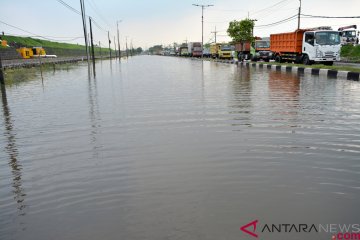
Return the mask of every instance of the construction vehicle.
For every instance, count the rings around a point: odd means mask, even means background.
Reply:
[[[272,53],[270,50],[270,39],[268,38],[260,38],[260,39],[255,41],[255,54],[252,58],[251,60],[253,61],[264,60],[262,61],[269,62],[272,58]]]
[[[202,57],[202,43],[200,42],[190,42],[188,45],[188,51],[191,57]]]
[[[19,54],[25,59],[27,59],[37,57],[45,57],[47,56],[45,50],[41,47],[37,47],[29,48],[25,47],[21,47],[17,49],[16,49]]]
[[[340,33],[341,39],[341,43],[342,45],[353,44],[359,44],[359,31],[357,31],[357,25],[349,25],[351,26],[347,26],[339,28],[338,30]]]
[[[276,62],[282,62],[286,61],[289,62],[302,63],[308,65],[315,63],[322,63],[328,65],[332,65],[334,61],[340,61],[340,53],[341,45],[340,36],[338,31],[334,31],[329,27],[317,27],[319,28],[305,29],[299,29],[293,32],[274,34],[270,34],[270,47]]]

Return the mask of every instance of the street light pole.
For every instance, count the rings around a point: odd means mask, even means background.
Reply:
[[[121,24],[122,20],[118,21],[117,22],[117,33],[118,47],[119,55],[118,53],[119,57],[119,60],[121,60],[121,50],[120,46],[119,33],[119,26],[118,28],[119,21]]]
[[[298,29],[300,29],[300,22],[301,8],[301,0],[299,0],[300,2],[300,4],[298,14]]]
[[[203,42],[203,38],[204,32],[203,34],[204,26],[203,28],[204,24],[204,19],[203,15],[204,11],[204,8],[213,6],[215,5],[206,5],[192,4],[194,6],[201,7],[202,9],[202,58],[203,56],[203,48],[204,50],[203,44],[204,40]]]

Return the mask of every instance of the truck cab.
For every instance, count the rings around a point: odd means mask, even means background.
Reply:
[[[338,30],[340,33],[341,39],[341,43],[342,45],[355,44],[359,44],[359,31],[357,31],[357,25],[349,25],[351,26],[347,26],[339,28]]]
[[[218,50],[218,55],[220,59],[232,59],[233,55],[232,57],[232,50],[233,50],[231,46],[227,44],[221,44]]]
[[[340,53],[341,45],[340,36],[338,31],[321,30],[319,31],[308,31],[304,32],[303,38],[302,51],[302,62],[305,64],[309,64],[313,62],[323,63],[331,66],[334,61],[340,61]]]
[[[270,50],[270,39],[265,39],[261,40],[256,40],[255,43],[255,55],[254,55],[252,60],[254,61],[263,60],[266,62],[269,62],[272,57],[272,53]]]

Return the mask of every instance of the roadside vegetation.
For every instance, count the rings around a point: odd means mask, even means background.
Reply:
[[[345,60],[360,62],[360,45],[352,46],[354,45],[346,45],[341,48],[341,57]]]
[[[44,48],[47,52],[47,54],[55,54],[59,56],[75,56],[84,55],[86,49],[84,45],[76,44],[64,43],[58,42],[39,39],[28,37],[23,37],[6,35],[1,37],[9,43],[7,44],[16,48],[21,47],[36,47],[40,46]],[[95,43],[94,50],[96,56],[100,56],[100,54],[103,56],[109,55],[109,51],[108,47],[99,47],[97,42]],[[131,50],[135,54],[141,53],[142,51],[141,47],[136,49],[129,49],[129,53]],[[111,53],[115,56],[115,51],[112,49]],[[122,55],[126,55],[125,51],[122,51]]]

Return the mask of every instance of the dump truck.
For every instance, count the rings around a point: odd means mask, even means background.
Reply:
[[[189,52],[191,57],[202,57],[202,43],[200,42],[190,42],[188,45],[188,52]]]
[[[217,58],[219,57],[218,52],[221,46],[221,44],[219,43],[213,43],[215,44],[211,44],[210,47],[210,54],[212,58]]]
[[[253,61],[264,60],[262,61],[268,62],[271,60],[273,55],[271,51],[270,50],[270,39],[268,38],[262,38],[260,39],[255,41],[255,54],[252,58],[251,60]]]
[[[184,43],[180,46],[179,51],[179,55],[182,56],[189,56],[188,45],[185,43]]]
[[[255,53],[255,49],[251,46],[251,42],[249,41],[243,41],[245,42],[241,42],[235,43],[235,49],[237,57],[239,61],[248,60],[252,59]]]
[[[275,61],[280,62],[288,61],[289,62],[302,63],[308,65],[315,63],[322,63],[328,65],[332,65],[334,61],[340,61],[340,55],[341,44],[339,31],[334,31],[329,27],[318,27],[320,28],[304,29],[299,29],[293,32],[274,34],[270,34],[270,49],[274,55]]]
[[[219,48],[218,49],[218,57],[221,59],[231,59],[233,58],[232,53],[232,49],[231,45],[227,44],[221,44]]]
[[[338,30],[340,33],[341,39],[341,43],[342,45],[355,44],[359,44],[359,31],[357,31],[357,25],[349,25],[351,26],[347,26],[339,28]]]

